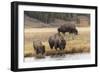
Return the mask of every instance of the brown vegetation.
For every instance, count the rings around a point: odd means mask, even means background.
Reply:
[[[57,51],[55,49],[51,50],[48,43],[48,37],[52,35],[58,31],[56,29],[58,28],[29,28],[31,29],[27,28],[26,28],[24,33],[25,33],[24,37],[25,41],[24,50],[24,56],[27,57],[36,56],[33,46],[33,40],[38,39],[42,41],[46,48],[46,52],[45,55],[52,55],[56,53]],[[72,53],[79,53],[86,52],[90,52],[90,31],[89,27],[83,27],[85,28],[80,27],[82,28],[78,28],[79,34],[78,36],[74,36],[74,40],[73,41],[71,35],[68,35],[68,32],[66,35],[66,41],[67,39],[66,43],[67,41],[66,47],[64,51],[65,54]]]

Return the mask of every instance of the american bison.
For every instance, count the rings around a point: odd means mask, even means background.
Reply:
[[[45,52],[45,47],[40,40],[35,40],[34,42],[33,40],[33,44],[34,50],[35,50],[37,55],[39,54],[43,55]]]
[[[62,25],[58,28],[58,30],[59,34],[61,31],[64,35],[66,32],[70,32],[68,33],[78,35],[78,30],[76,28],[75,24],[70,23]]]
[[[48,40],[50,48],[52,49],[55,48],[57,50],[58,47],[60,50],[64,50],[66,45],[66,41],[62,35],[58,33],[57,33],[52,36],[50,36]]]

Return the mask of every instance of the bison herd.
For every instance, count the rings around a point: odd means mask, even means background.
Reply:
[[[57,33],[53,35],[48,38],[48,42],[51,49],[52,51],[53,47],[57,52],[58,48],[61,52],[62,51],[65,49],[66,43],[66,39],[64,37],[66,32],[70,33],[68,34],[73,34],[78,35],[78,31],[75,25],[76,24],[63,24],[65,25],[60,25],[62,26],[58,27],[57,31],[59,31]],[[36,53],[38,56],[39,54],[44,55],[45,53],[45,44],[44,46],[40,40],[36,40],[38,41],[33,41],[33,46]],[[63,34],[63,35],[62,36],[62,34]]]

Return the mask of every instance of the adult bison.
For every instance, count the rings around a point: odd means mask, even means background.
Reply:
[[[33,44],[34,50],[35,50],[37,55],[39,54],[43,55],[45,52],[45,47],[40,40],[35,40],[34,42],[33,40]]]
[[[61,31],[64,35],[66,32],[70,32],[68,33],[78,35],[78,30],[76,28],[75,24],[70,23],[62,25],[58,28],[58,30],[59,34]]]
[[[50,48],[52,49],[55,48],[57,50],[58,47],[60,50],[64,50],[66,45],[66,41],[62,35],[58,33],[57,33],[52,36],[50,36],[48,40]]]

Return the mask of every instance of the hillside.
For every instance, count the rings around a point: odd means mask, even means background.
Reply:
[[[39,19],[34,18],[29,16],[25,14],[24,15],[24,22],[25,28],[38,28],[49,27],[47,28],[52,27],[58,27],[63,24],[70,23],[68,22],[76,24],[76,26],[83,27],[89,26],[88,22],[89,24],[89,20],[84,16],[80,16],[78,17],[79,19],[79,23],[78,23],[75,21],[66,21],[62,19],[59,19],[55,18],[53,22],[47,23],[44,22],[39,20]]]

